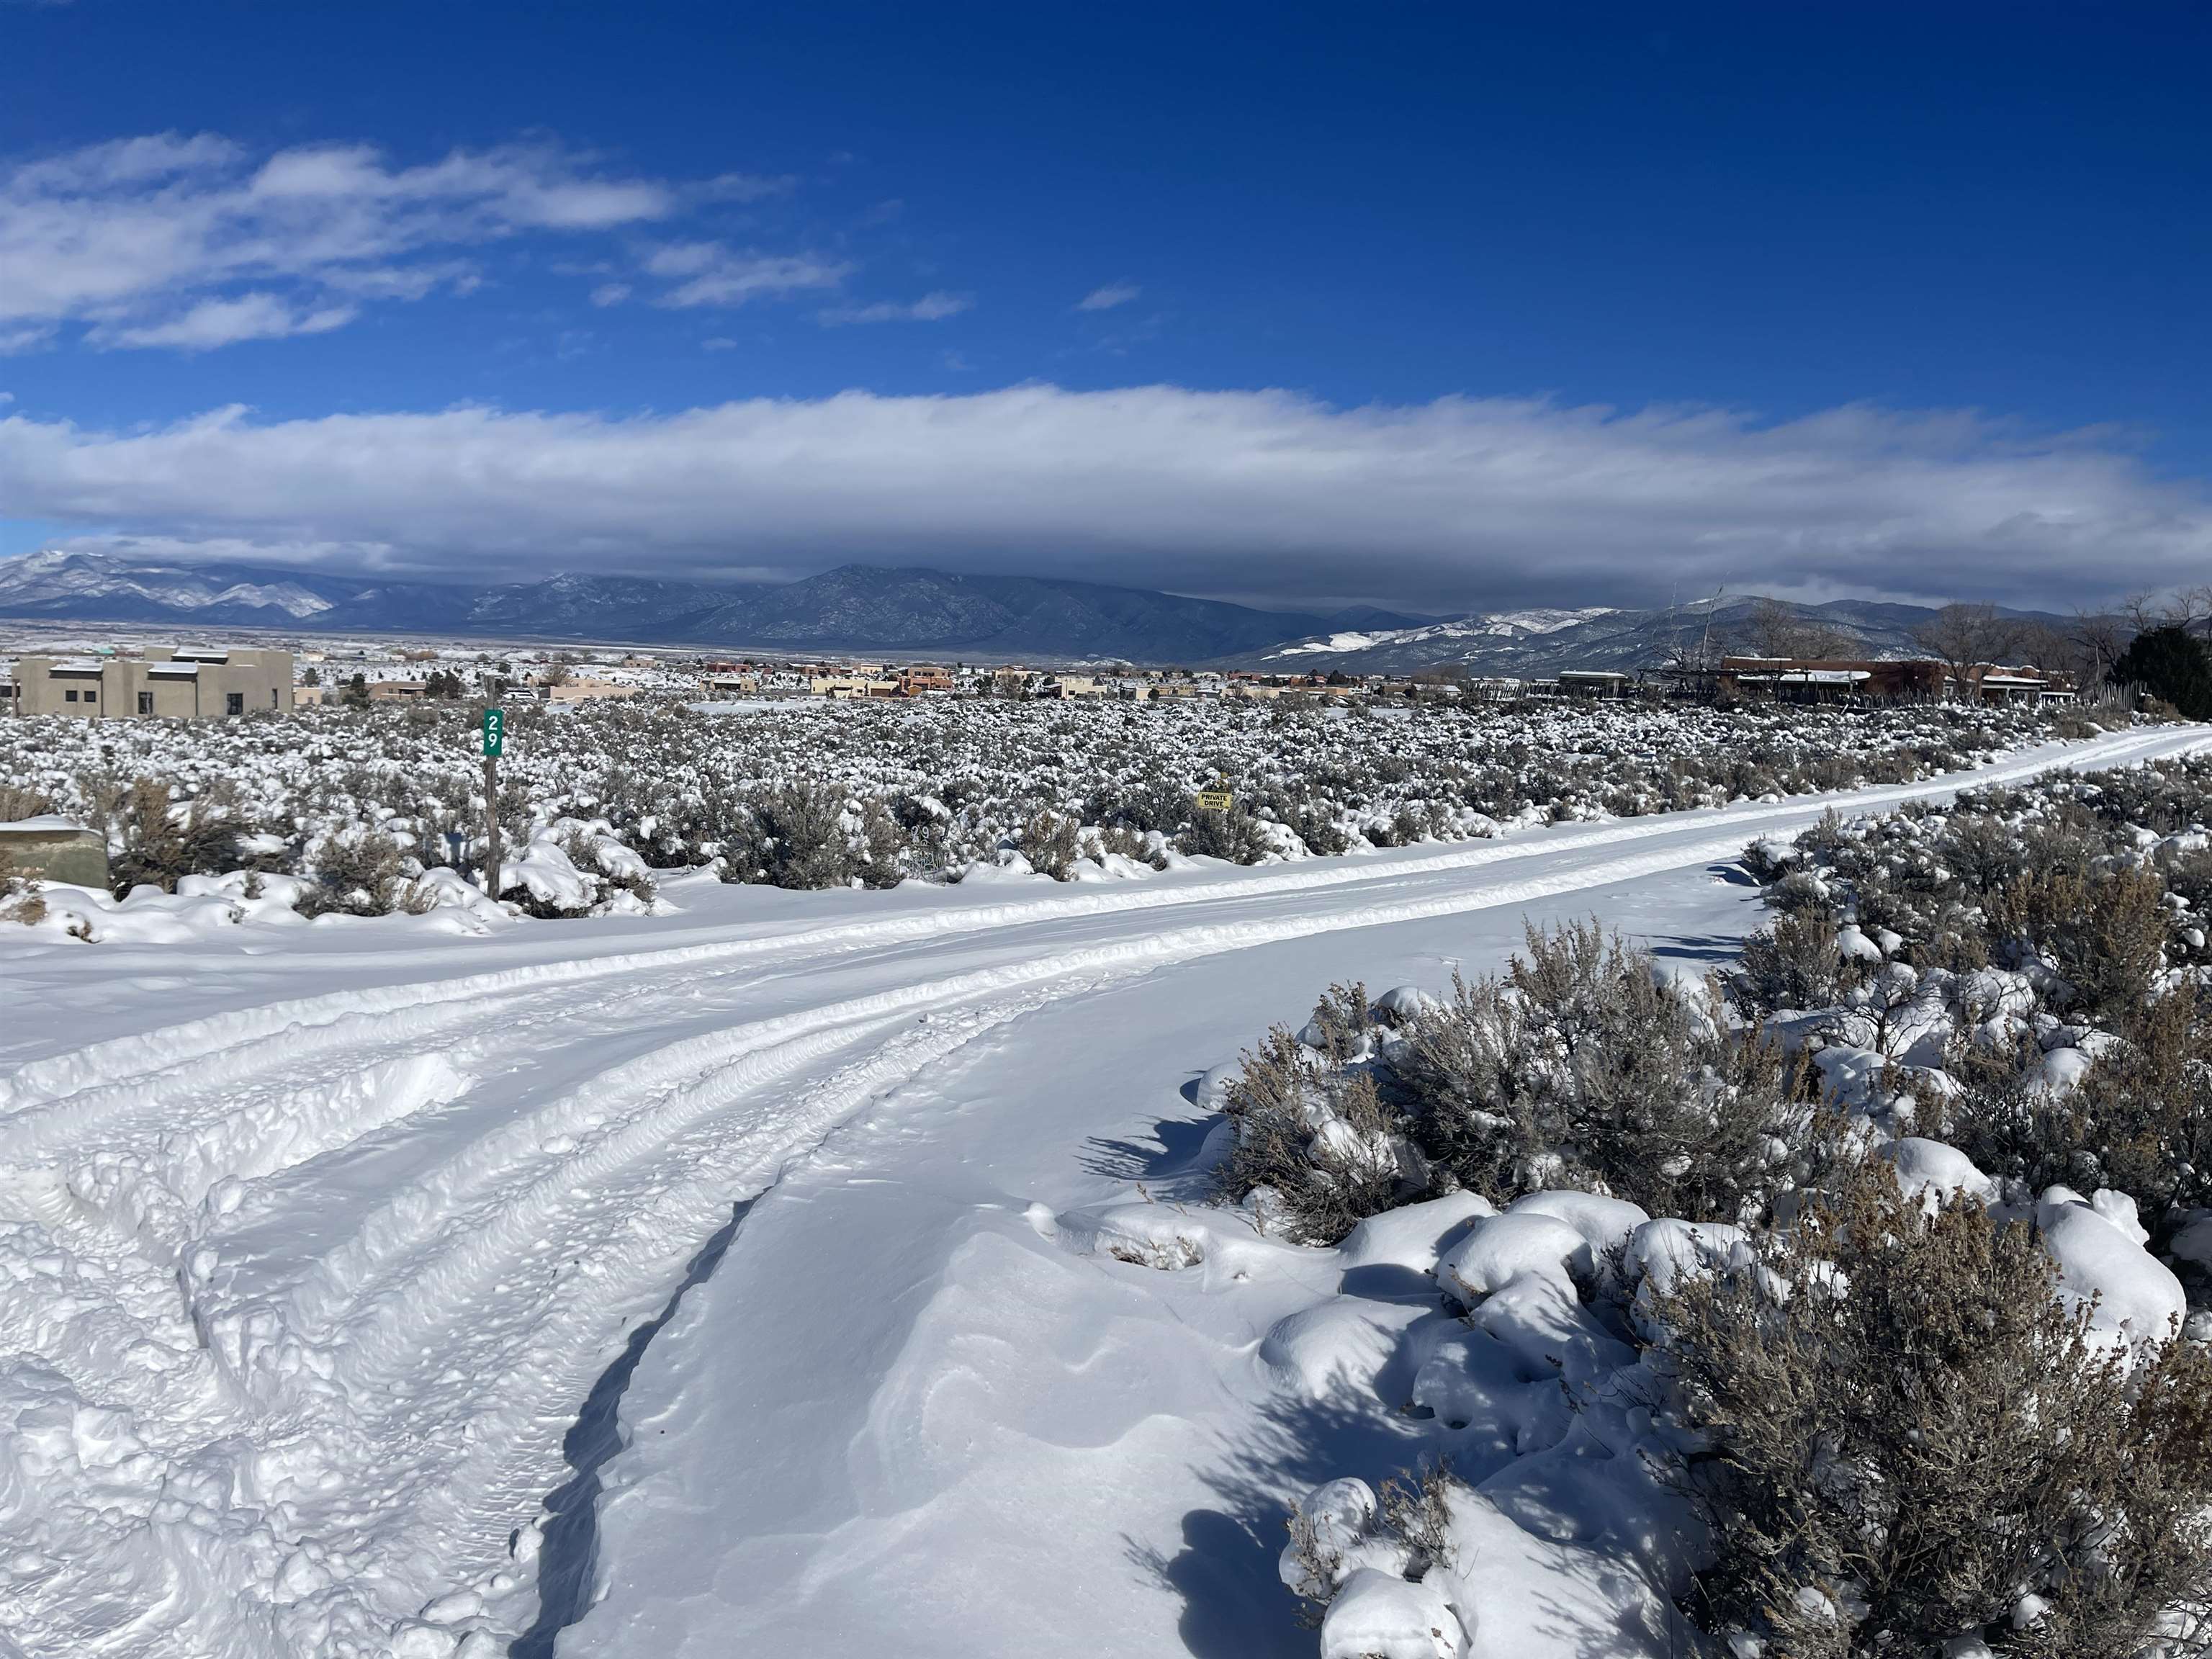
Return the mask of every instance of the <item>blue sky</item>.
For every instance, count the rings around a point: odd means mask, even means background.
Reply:
[[[1474,7],[186,6],[0,3],[0,52],[21,66],[0,110],[0,486],[7,551],[49,542],[466,574],[586,568],[788,575],[857,557],[1083,574],[1284,603],[1370,598],[1426,610],[1711,586],[2057,603],[2207,576],[2212,117],[2201,89],[2212,17],[2203,7],[1593,7],[1529,16]]]

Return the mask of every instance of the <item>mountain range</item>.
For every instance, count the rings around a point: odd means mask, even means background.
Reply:
[[[1425,619],[1364,606],[1334,616],[1272,611],[1217,601],[1054,578],[965,574],[853,564],[788,584],[725,584],[610,575],[558,574],[536,582],[483,586],[418,582],[223,564],[159,564],[88,552],[45,551],[0,562],[0,616],[323,633],[365,632],[601,641],[789,652],[878,650],[1006,658],[1023,655],[1155,662],[1213,659],[1332,630],[1414,627]]]
[[[1056,578],[968,574],[853,564],[790,583],[741,585],[611,575],[557,574],[535,582],[487,585],[421,582],[243,565],[156,563],[99,553],[49,550],[0,561],[0,617],[149,624],[189,630],[247,627],[292,634],[369,633],[634,643],[787,653],[862,651],[963,656],[973,659],[1115,660],[1399,674],[1457,666],[1475,676],[1536,676],[1569,668],[1638,670],[1670,659],[1685,645],[1741,643],[1755,635],[1763,600],[1746,595],[1661,609],[1530,609],[1435,618],[1363,605],[1327,615],[1286,611]],[[1933,610],[1905,605],[1839,601],[1784,609],[1869,657],[1908,655]],[[2016,612],[2023,619],[2059,625],[2061,618]]]
[[[1402,628],[1343,630],[1284,643],[1240,656],[1240,663],[1255,667],[1405,674],[1458,666],[1476,678],[1535,678],[1569,669],[1633,672],[1656,667],[1705,648],[1753,653],[1765,647],[1765,633],[1777,619],[1802,636],[1827,636],[1820,653],[1879,660],[1927,654],[1916,636],[1937,616],[1936,608],[1888,602],[1841,600],[1814,605],[1783,603],[1749,594],[1698,600],[1665,609],[1534,609],[1432,620]],[[2001,614],[2014,623],[2068,631],[2075,619],[2043,612],[2007,610]],[[1809,647],[1778,647],[1778,653]]]

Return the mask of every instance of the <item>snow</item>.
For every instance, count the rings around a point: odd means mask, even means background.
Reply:
[[[1459,640],[1498,637],[1511,638],[1552,634],[1613,613],[1608,606],[1566,609],[1537,607],[1512,611],[1480,614],[1454,620],[1402,629],[1338,632],[1282,646],[1264,653],[1267,659],[1286,659],[1304,655],[1359,652],[1387,646],[1445,642]]]
[[[1525,1279],[1547,1281],[1571,1293],[1575,1279],[1592,1276],[1593,1259],[1589,1242],[1577,1227],[1540,1212],[1517,1211],[1475,1221],[1463,1242],[1438,1262],[1434,1275],[1439,1289],[1448,1297],[1472,1308]]]
[[[222,884],[85,911],[119,933],[97,952],[27,928],[0,942],[0,1644],[29,1654],[489,1656],[538,1621],[540,1565],[568,1548],[544,1501],[570,1477],[562,1435],[635,1328],[663,1313],[698,1246],[747,1203],[721,1265],[684,1293],[629,1380],[560,1653],[665,1659],[737,1651],[1312,1655],[1279,1575],[1283,1515],[1328,1479],[1406,1468],[1443,1437],[1471,1483],[1449,1504],[1455,1564],[1413,1583],[1382,1554],[1358,1564],[1330,1611],[1346,1643],[1451,1642],[1449,1611],[1482,1653],[1672,1651],[1668,1595],[1685,1569],[1679,1513],[1642,1462],[1666,1439],[1635,1404],[1632,1352],[1581,1304],[1571,1268],[1621,1242],[1637,1275],[1680,1271],[1730,1247],[1727,1236],[1555,1194],[1498,1215],[1466,1194],[1375,1219],[1333,1250],[1288,1243],[1253,1213],[1202,1204],[1224,1065],[1260,1031],[1337,977],[1434,990],[1504,960],[1523,923],[1599,913],[1673,952],[1716,951],[1759,920],[1752,891],[1712,875],[1753,836],[1791,834],[1820,817],[1817,798],[1256,867],[1192,865],[1139,882],[795,893],[671,879],[676,914],[439,933],[471,911],[261,928],[191,919],[258,902]],[[2143,1322],[2162,1307],[2142,1247],[2092,1200],[2060,1200],[2069,1274]],[[2086,751],[2109,763],[2195,740],[2137,732]],[[1440,1261],[1482,1304],[1462,1323],[1433,1288]],[[1937,786],[1863,792],[1879,805]]]
[[[1454,1659],[1464,1651],[1465,1631],[1440,1583],[1409,1583],[1397,1574],[1376,1568],[1358,1568],[1346,1576],[1321,1627],[1322,1659]]]
[[[1990,1204],[2000,1198],[1999,1184],[1980,1170],[1966,1155],[1941,1142],[1920,1137],[1904,1137],[1882,1150],[1895,1168],[1899,1187],[1909,1195],[1920,1195],[1931,1209],[1960,1194]]]
[[[2063,1187],[2051,1187],[2036,1206],[2036,1219],[2046,1249],[2059,1266],[2063,1296],[2073,1304],[2093,1306],[2091,1327],[2102,1338],[2116,1344],[2160,1340],[2179,1330],[2187,1314],[2186,1295],[2172,1272],[2143,1248],[2143,1236],[2131,1203],[2118,1194],[2096,1203]]]
[[[895,862],[912,879],[1028,878],[1018,838],[1041,808],[1091,817],[1079,871],[1085,878],[1144,878],[1147,866],[1103,848],[1098,833],[1116,818],[1143,825],[1156,845],[1189,817],[1191,793],[1228,777],[1267,860],[1403,844],[1489,838],[1560,820],[1640,815],[1995,760],[2048,735],[2050,726],[2033,712],[1899,708],[1857,711],[1556,704],[1523,709],[1388,702],[1373,714],[1233,702],[866,702],[791,698],[705,718],[673,700],[514,709],[502,771],[510,830],[592,823],[670,869],[704,864],[741,828],[751,792],[803,782],[843,792],[848,836],[872,800],[908,828]],[[470,706],[422,702],[366,711],[313,707],[283,718],[189,723],[48,718],[0,722],[0,769],[68,810],[93,811],[97,781],[158,781],[191,804],[212,798],[255,839],[260,867],[311,875],[317,850],[373,821],[417,860],[434,862],[448,832],[478,833],[482,808]]]

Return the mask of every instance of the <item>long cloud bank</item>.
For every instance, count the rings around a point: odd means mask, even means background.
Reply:
[[[2212,548],[2212,502],[2089,434],[2031,437],[1967,415],[1907,415],[1852,406],[1778,425],[1711,410],[1626,412],[1500,398],[1342,410],[1279,392],[1198,392],[1161,385],[1091,393],[1029,385],[975,395],[745,401],[665,415],[515,412],[478,407],[261,422],[234,408],[152,431],[98,431],[21,414],[0,421],[0,495],[9,515],[81,526],[88,542],[136,538],[143,550],[317,562],[445,576],[578,570],[797,575],[849,558],[1073,575],[1183,591],[1302,600],[1363,598],[1433,609],[1521,599],[1656,599],[1728,587],[2059,605],[2201,579]]]

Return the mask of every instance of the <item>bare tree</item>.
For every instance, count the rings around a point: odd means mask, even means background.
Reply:
[[[2189,631],[2198,631],[2212,622],[2212,584],[2202,584],[2179,589],[2162,596],[2148,590],[2132,594],[2121,603],[2120,611],[2134,633],[2146,632],[2161,626],[2179,627]]]
[[[2130,595],[2121,602],[2120,613],[2131,632],[2144,632],[2160,625],[2168,619],[2163,605],[2151,590],[2144,590]]]
[[[2085,688],[2101,684],[2124,649],[2128,631],[2121,617],[2111,612],[2094,613],[2076,610],[2069,641],[2073,649],[2072,665],[2079,684]]]
[[[2168,620],[2191,632],[2199,631],[2212,622],[2212,584],[2199,584],[2175,592],[2166,608]]]
[[[1755,653],[1766,658],[1820,659],[1846,656],[1856,649],[1856,641],[1848,634],[1771,598],[1756,601],[1748,626],[1748,636]]]
[[[1915,634],[1916,641],[1943,666],[1962,695],[1970,693],[1977,680],[1976,670],[1996,660],[2014,648],[2018,638],[2018,624],[1999,614],[1992,605],[1952,604],[1945,606]]]
[[[2019,627],[2007,650],[2023,662],[2046,670],[2067,670],[2072,666],[2075,653],[2074,643],[2063,634],[2046,623],[2024,621]]]

